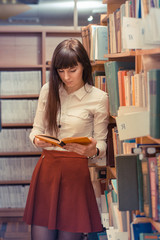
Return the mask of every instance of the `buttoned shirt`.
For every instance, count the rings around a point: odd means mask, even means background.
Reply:
[[[108,94],[105,92],[93,86],[86,84],[75,92],[68,94],[64,88],[62,83],[60,87],[59,92],[61,107],[61,114],[59,110],[57,117],[57,124],[61,126],[58,130],[57,138],[60,139],[67,137],[79,137],[83,136],[96,138],[97,143],[97,147],[100,151],[100,157],[104,157],[106,152],[106,146],[107,130],[109,113],[108,106]],[[49,88],[49,83],[45,83],[42,88],[40,94],[36,113],[32,130],[30,134],[30,138],[33,143],[35,135],[41,134],[45,134],[50,135],[47,131],[46,125],[45,114],[45,110]],[[48,150],[52,149],[65,151],[67,150],[57,147],[47,147]],[[52,135],[55,136],[55,132],[54,129]]]

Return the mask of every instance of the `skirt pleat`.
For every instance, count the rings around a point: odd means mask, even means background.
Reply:
[[[52,151],[44,150],[37,164],[33,173],[29,191],[24,214],[24,221],[28,224],[33,224],[41,226],[45,226],[49,229],[56,229],[71,232],[95,232],[102,231],[102,226],[99,212],[92,184],[88,167],[88,160],[87,158],[72,152],[60,151]]]

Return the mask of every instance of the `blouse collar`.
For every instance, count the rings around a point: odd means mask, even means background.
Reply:
[[[89,85],[87,82],[86,84],[76,91],[70,94],[68,94],[66,90],[65,91],[64,87],[62,83],[59,90],[60,96],[64,95],[62,96],[76,96],[80,101],[89,91],[90,93],[92,89],[92,85]]]

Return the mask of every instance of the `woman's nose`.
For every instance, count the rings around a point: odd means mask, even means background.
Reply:
[[[64,73],[64,77],[66,80],[69,79],[69,74],[66,70]]]

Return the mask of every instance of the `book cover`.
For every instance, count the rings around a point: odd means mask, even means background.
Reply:
[[[115,165],[114,154],[113,139],[112,128],[113,130],[116,125],[115,123],[110,123],[108,124],[108,128],[107,143],[107,149],[106,153],[107,161],[107,166],[114,167]]]
[[[60,140],[52,136],[47,135],[43,135],[43,134],[41,135],[36,135],[35,137],[39,139],[47,142],[52,144],[56,146],[62,147],[68,143],[76,143],[84,145],[86,145],[92,142],[91,141],[88,137],[70,137],[64,138]]]
[[[138,210],[139,208],[138,188],[137,163],[138,155],[136,154],[130,154],[126,155],[122,154],[123,155],[117,155],[116,158],[116,168],[117,180],[118,196],[119,210],[122,211],[127,211]]]
[[[110,113],[112,116],[116,116],[117,115],[117,111],[120,105],[119,100],[119,96],[118,79],[118,71],[121,70],[130,69],[134,69],[134,62],[126,62],[110,61],[104,63],[105,72],[107,83],[109,98]]]
[[[97,25],[89,25],[90,39],[90,60],[93,61],[95,60],[95,47],[96,35],[96,31]]]
[[[134,138],[145,136],[148,136],[149,134],[149,111],[148,111],[145,109],[141,110],[143,111],[138,111],[138,107],[137,109],[137,113],[135,110],[132,114],[131,112],[116,117],[116,121],[120,140],[122,140]],[[145,122],[144,120],[145,118]],[[135,124],[136,123],[138,124]]]
[[[120,18],[120,8],[118,8],[115,12],[115,27],[116,41],[116,46],[117,52],[121,52],[121,33]]]
[[[156,156],[154,157],[150,157],[148,158],[149,168],[150,179],[151,199],[152,212],[152,216],[153,220],[157,221],[158,219],[158,213],[157,209],[158,203],[158,194],[157,177],[158,177],[157,172],[157,160]]]
[[[107,240],[107,236],[106,232],[99,232],[101,233],[97,233],[98,239],[99,240]]]
[[[83,26],[82,28],[81,26],[81,33],[82,39],[82,43],[84,47],[88,54],[88,45],[87,38],[87,34],[88,28],[87,30],[88,27],[87,26]]]
[[[142,163],[140,159],[139,158],[138,156],[137,161],[137,167],[138,183],[138,188],[139,204],[139,208],[140,212],[144,212],[144,205],[143,190],[143,182],[142,167]]]
[[[150,180],[149,171],[148,160],[145,156],[141,161],[142,167],[143,183],[143,190],[144,206],[144,212],[146,217],[152,217],[152,210],[151,203],[150,186]]]
[[[160,239],[160,233],[153,232],[151,233],[140,233],[139,236],[139,240],[153,240],[156,239],[154,240],[158,239],[156,240]]]
[[[154,138],[160,138],[160,90],[159,92],[160,86],[160,69],[153,69],[149,71],[149,98],[150,104],[149,102],[150,108],[150,136],[152,136]]]
[[[157,206],[158,204],[157,208],[158,214],[158,219],[160,222],[160,155],[158,155],[157,160],[157,167],[158,177],[157,181],[158,189],[158,201]]]
[[[139,234],[142,233],[152,233],[152,226],[150,222],[141,222],[139,223],[131,223],[131,233],[132,239],[138,240],[139,238]]]
[[[119,94],[119,98],[120,106],[124,106],[126,105],[125,98],[125,89],[124,80],[124,76],[128,75],[127,74],[127,70],[121,70],[119,71],[118,72],[118,82]]]
[[[96,27],[95,38],[95,59],[93,60],[106,60],[109,59],[103,56],[107,54],[108,54],[108,27],[106,26],[98,26]]]

